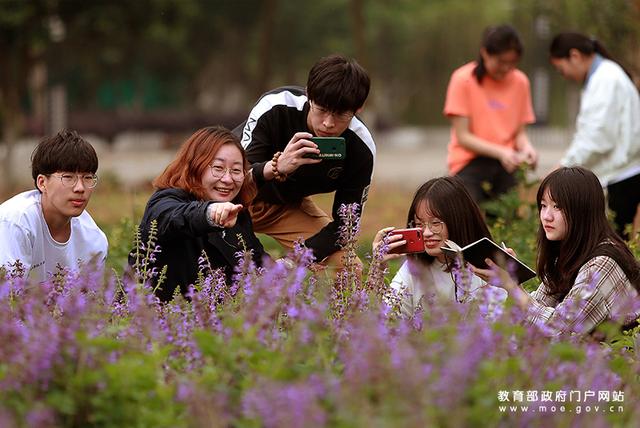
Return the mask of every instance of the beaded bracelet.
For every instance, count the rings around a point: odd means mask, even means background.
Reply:
[[[272,159],[272,170],[274,178],[277,182],[283,182],[287,179],[286,174],[279,173],[277,165],[278,159],[281,155],[283,153],[279,151],[274,154],[274,155]]]

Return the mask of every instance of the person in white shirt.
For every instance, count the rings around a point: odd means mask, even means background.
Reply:
[[[556,35],[550,44],[550,62],[567,79],[583,84],[580,107],[576,122],[576,130],[569,148],[560,162],[561,166],[581,166],[592,170],[600,180],[602,186],[607,188],[608,196],[608,206],[615,214],[616,232],[627,239],[624,229],[627,224],[633,223],[640,197],[640,96],[636,87],[627,72],[620,65],[613,61],[601,43],[580,33],[567,32]]]
[[[418,189],[409,208],[407,219],[407,227],[421,227],[425,250],[423,253],[409,254],[391,282],[391,286],[400,297],[402,314],[409,316],[414,314],[419,305],[424,309],[427,301],[440,301],[461,302],[473,297],[480,289],[485,288],[486,284],[483,280],[466,269],[456,270],[449,266],[441,249],[447,239],[463,247],[484,237],[491,239],[491,235],[478,206],[474,201],[460,178],[448,176],[429,180]],[[374,252],[386,240],[389,252],[406,244],[402,235],[393,233],[394,227],[386,227],[377,232],[373,242]],[[500,289],[495,298],[497,303],[503,302],[508,294]],[[383,256],[383,262],[403,256],[400,254],[388,253]]]
[[[41,141],[32,154],[32,175],[37,189],[18,194],[0,205],[0,265],[9,276],[28,276],[30,280],[42,282],[61,268],[77,270],[83,265],[94,262],[101,265],[105,262],[108,247],[107,238],[85,209],[97,183],[98,158],[93,147],[74,131],[63,130],[54,136]]]

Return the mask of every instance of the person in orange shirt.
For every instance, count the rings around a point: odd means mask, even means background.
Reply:
[[[531,99],[529,80],[524,73],[515,69],[523,53],[523,46],[515,29],[508,25],[487,27],[484,33],[479,59],[464,65],[453,72],[449,84],[443,113],[451,120],[451,138],[448,150],[448,162],[449,174],[461,178],[474,200],[479,203],[505,192],[515,185],[514,172],[523,162],[535,168],[539,156],[531,144],[525,130],[526,125],[535,122]]]

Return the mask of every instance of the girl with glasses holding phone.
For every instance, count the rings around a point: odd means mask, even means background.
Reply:
[[[157,190],[148,201],[140,226],[142,242],[147,241],[152,221],[157,220],[157,240],[160,250],[152,267],[157,267],[158,271],[167,265],[166,280],[156,288],[156,295],[163,301],[170,301],[177,286],[184,296],[188,290],[188,286],[196,281],[198,274],[198,259],[205,253],[212,268],[222,268],[230,282],[237,260],[236,252],[251,250],[254,262],[260,266],[265,252],[254,232],[249,214],[245,209],[256,194],[255,186],[248,173],[249,165],[239,139],[224,127],[208,127],[196,131],[183,145],[172,162],[152,183]],[[129,264],[135,267],[137,250],[133,249],[129,257]]]
[[[479,277],[472,275],[466,279],[470,284],[459,284],[461,277],[457,280],[441,249],[446,240],[452,240],[462,247],[485,237],[491,238],[491,234],[477,205],[473,200],[460,179],[448,176],[432,179],[423,184],[416,192],[408,212],[407,227],[421,227],[424,244],[424,252],[407,254],[406,259],[391,282],[391,286],[401,297],[401,312],[406,315],[412,315],[420,304],[424,306],[424,300],[433,299],[449,301],[461,301],[463,297],[459,286],[465,285],[472,293],[486,285]],[[389,251],[383,258],[383,262],[403,256],[392,252],[407,244],[402,235],[394,234],[394,227],[382,228],[376,235],[373,244],[374,252],[386,238]],[[506,299],[506,293],[500,293],[499,301]]]

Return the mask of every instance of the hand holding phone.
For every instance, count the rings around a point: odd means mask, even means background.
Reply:
[[[308,139],[316,144],[320,152],[318,155],[312,154],[305,155],[305,157],[317,159],[322,159],[341,160],[346,158],[346,150],[345,139],[342,137],[312,137]]]
[[[410,228],[406,229],[395,229],[389,233],[393,235],[402,235],[402,240],[406,240],[406,244],[400,246],[389,250],[389,254],[406,254],[421,253],[425,251],[424,243],[421,228]]]
[[[278,159],[277,167],[280,174],[287,175],[292,174],[299,168],[304,165],[316,164],[322,162],[322,159],[317,158],[313,159],[308,157],[309,154],[315,154],[319,152],[315,144],[310,139],[312,138],[312,134],[305,132],[297,132],[292,137],[285,147]]]

